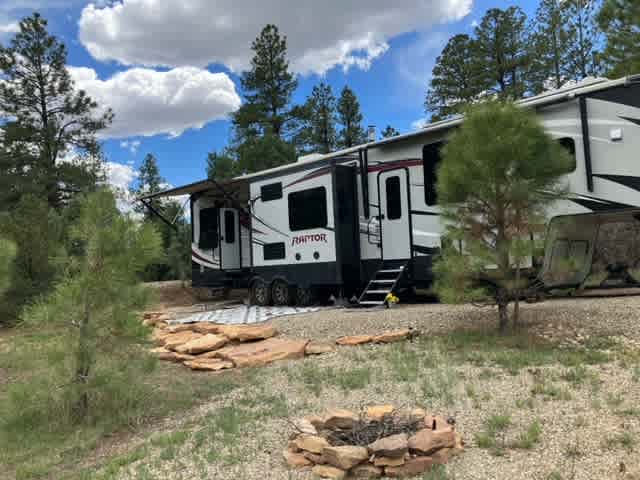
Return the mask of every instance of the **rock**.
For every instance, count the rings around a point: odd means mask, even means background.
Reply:
[[[309,466],[313,463],[299,453],[292,452],[287,449],[283,451],[283,456],[288,465],[293,468],[299,468]]]
[[[446,430],[453,431],[454,427],[448,423],[444,418],[440,416],[426,415],[424,418],[425,428],[433,430]]]
[[[366,412],[366,416],[370,419],[379,421],[383,419],[384,417],[393,413],[396,408],[392,405],[381,405],[377,406],[373,406],[367,407]]]
[[[411,477],[419,475],[431,469],[433,462],[431,457],[423,456],[408,459],[404,465],[395,467],[385,467],[385,475],[392,478],[405,477]]]
[[[453,452],[453,448],[443,448],[431,454],[431,457],[433,461],[433,464],[442,465],[447,464],[451,456],[451,452]]]
[[[395,331],[388,332],[384,332],[383,334],[375,336],[372,339],[374,343],[391,343],[403,340],[409,337],[410,333],[410,329],[403,329]]]
[[[305,451],[317,454],[322,454],[324,449],[325,448],[330,446],[326,439],[317,435],[300,434],[294,441],[298,448]]]
[[[382,457],[390,457],[395,458],[400,457],[404,457],[408,450],[408,437],[406,433],[402,433],[382,438],[372,443],[368,447],[369,453]]]
[[[299,359],[304,357],[304,352],[307,341],[279,339],[281,338],[270,338],[262,341],[233,346],[227,346],[217,351],[217,357],[233,362],[236,367],[251,367],[264,365],[275,361],[282,360]]]
[[[302,418],[294,421],[294,426],[297,432],[303,434],[314,435],[318,434],[316,427],[306,418]]]
[[[405,458],[403,457],[394,458],[382,457],[376,457],[373,462],[375,466],[381,467],[386,466],[399,466],[405,464]]]
[[[185,361],[184,363],[193,370],[202,371],[218,371],[226,369],[230,369],[234,367],[233,363],[225,360],[215,358],[211,359],[201,359],[197,358],[190,361]]]
[[[343,470],[327,465],[317,465],[312,468],[312,473],[317,476],[321,478],[336,479],[338,480],[343,479],[346,477],[347,472]]]
[[[178,333],[187,331],[194,332],[195,330],[195,324],[193,323],[183,323],[181,324],[176,324],[168,326],[165,330],[168,333]]]
[[[214,351],[209,351],[198,355],[197,354],[196,359],[207,359],[218,358],[217,354],[217,350],[212,350]]]
[[[357,478],[366,478],[364,479],[373,478],[380,478],[382,475],[382,469],[369,464],[364,464],[354,467],[350,472],[350,477]]]
[[[192,355],[182,354],[167,350],[166,352],[162,352],[158,354],[159,360],[165,361],[169,361],[177,363],[181,363],[181,362],[194,360],[196,357]]]
[[[311,342],[306,346],[305,351],[306,355],[319,355],[327,353],[334,351],[334,347],[332,345],[321,343]]]
[[[346,336],[338,338],[335,342],[339,345],[348,346],[353,346],[368,343],[372,341],[373,337],[369,335],[359,335],[357,336]]]
[[[304,420],[308,421],[309,423],[315,427],[318,431],[324,428],[324,419],[321,417],[317,415],[309,415],[304,417]]]
[[[288,442],[288,449],[294,453],[301,453],[302,451],[297,445],[295,441],[295,439],[292,440]]]
[[[409,439],[408,444],[409,448],[412,452],[416,452],[423,455],[428,455],[442,448],[453,448],[456,442],[455,433],[451,430],[431,430],[427,428],[419,431]]]
[[[163,330],[159,329],[155,329],[152,333],[151,335],[151,339],[153,343],[159,346],[164,346],[166,339],[169,334]]]
[[[344,470],[348,470],[356,465],[367,460],[369,456],[366,448],[355,446],[344,446],[332,447],[330,446],[323,449],[322,454],[328,464],[329,464]]]
[[[221,325],[208,322],[198,322],[193,325],[193,331],[204,334],[221,334]]]
[[[207,334],[183,344],[175,348],[176,351],[180,353],[197,354],[213,351],[218,349],[225,345],[228,341],[227,337],[221,335]]]
[[[171,352],[167,349],[163,347],[157,347],[149,350],[150,353],[155,354],[161,354],[167,353]]]
[[[341,409],[333,409],[328,412],[324,420],[324,428],[331,430],[336,429],[348,429],[353,428],[354,424],[359,420],[356,414],[350,411]]]
[[[201,334],[189,331],[177,332],[179,333],[167,334],[164,338],[164,347],[170,350],[175,350],[179,346],[186,343],[201,337]]]
[[[417,422],[422,421],[427,417],[427,413],[424,409],[418,408],[403,410],[399,412],[399,416],[409,420]]]
[[[255,325],[220,325],[220,333],[224,335],[230,339],[235,341],[246,342],[267,339],[276,335],[276,328],[269,324],[257,324]]]
[[[322,465],[326,464],[326,461],[322,455],[320,455],[309,452],[304,451],[303,453],[304,457],[311,461],[313,464],[317,464]]]

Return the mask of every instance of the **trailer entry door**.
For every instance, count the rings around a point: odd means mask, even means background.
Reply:
[[[383,260],[390,260],[411,259],[411,251],[410,218],[408,192],[408,181],[407,170],[400,169],[381,173],[378,178],[380,197],[380,219],[382,246],[382,254]]]
[[[220,228],[221,226],[220,239],[221,265],[223,270],[232,270],[240,268],[240,235],[237,210],[228,208],[220,208]]]

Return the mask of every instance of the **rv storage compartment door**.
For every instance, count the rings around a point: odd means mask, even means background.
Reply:
[[[406,169],[400,169],[380,173],[378,177],[378,187],[380,195],[380,219],[383,260],[398,260],[411,258],[411,246],[408,191],[408,175]]]

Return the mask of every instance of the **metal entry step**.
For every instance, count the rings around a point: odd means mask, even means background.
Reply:
[[[385,304],[387,295],[393,292],[405,272],[407,262],[397,268],[395,265],[390,265],[383,262],[381,267],[370,281],[362,293],[358,301],[358,305],[371,306],[381,306]],[[387,278],[379,278],[381,276]]]

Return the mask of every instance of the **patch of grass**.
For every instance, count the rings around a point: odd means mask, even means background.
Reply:
[[[324,388],[329,385],[338,387],[345,391],[355,390],[364,388],[371,383],[371,369],[367,367],[345,368],[320,368],[316,363],[308,362],[303,365],[297,372],[292,372],[288,373],[289,378],[302,383],[305,388],[317,396],[320,395]]]
[[[635,365],[632,371],[632,380],[637,383],[640,383],[640,365]]]
[[[523,432],[519,435],[517,439],[513,445],[514,448],[525,449],[532,449],[540,440],[542,432],[542,428],[539,422],[536,420]]]
[[[640,409],[635,407],[630,407],[628,408],[620,409],[615,411],[614,413],[619,416],[628,417],[640,417]]]
[[[559,472],[555,471],[553,472],[551,472],[546,478],[546,480],[562,480],[562,476]]]
[[[454,403],[455,399],[455,389],[458,382],[458,377],[456,372],[450,365],[442,364],[439,368],[431,369],[427,372],[423,372],[423,377],[420,385],[423,395],[428,399],[437,399],[441,401],[446,405],[450,405]]]
[[[418,351],[412,348],[403,342],[392,345],[389,349],[386,358],[395,379],[404,382],[415,382],[418,378],[419,373],[422,366],[422,362]]]
[[[356,367],[358,368],[333,370],[332,375],[328,374],[327,377],[328,382],[340,387],[344,392],[348,391],[362,389],[371,383],[371,369],[368,367]]]
[[[518,409],[529,408],[527,409],[533,410],[535,407],[535,399],[531,397],[529,397],[525,399],[516,399],[515,404]]]
[[[582,385],[588,376],[588,372],[587,368],[583,365],[579,365],[568,369],[561,375],[561,378],[566,381],[573,384],[574,386],[578,386]]]
[[[446,480],[450,477],[447,474],[446,467],[443,465],[434,465],[433,468],[423,475],[422,480]]]
[[[569,391],[554,384],[549,382],[545,382],[537,381],[531,390],[532,395],[537,396],[542,396],[544,400],[558,400],[567,401],[573,399]]]
[[[188,438],[189,438],[190,432],[184,431],[177,431],[172,433],[157,435],[151,438],[150,442],[152,446],[160,448],[164,448],[170,446],[180,446],[185,443]]]
[[[608,437],[603,441],[603,448],[613,450],[618,448],[622,448],[630,452],[634,451],[637,441],[633,435],[629,432],[621,432],[621,433]]]
[[[507,414],[496,414],[489,417],[485,422],[484,431],[475,435],[475,442],[479,448],[491,449],[493,454],[499,456],[503,455],[504,445],[504,437],[501,446],[497,440],[497,436],[505,431],[511,424],[511,417]]]
[[[624,395],[619,392],[615,393],[611,392],[607,394],[606,402],[609,407],[613,409],[615,409],[621,406],[624,401]]]
[[[567,367],[575,367],[583,365],[592,365],[610,362],[610,356],[605,352],[615,347],[615,343],[606,339],[602,339],[597,343],[590,344],[583,348],[560,349],[555,345],[540,340],[523,332],[515,332],[504,335],[494,330],[478,330],[460,329],[449,334],[445,337],[427,340],[427,343],[437,342],[443,352],[459,361],[472,363],[476,365],[486,367],[497,366],[514,375],[524,368],[556,364],[561,364]]]

